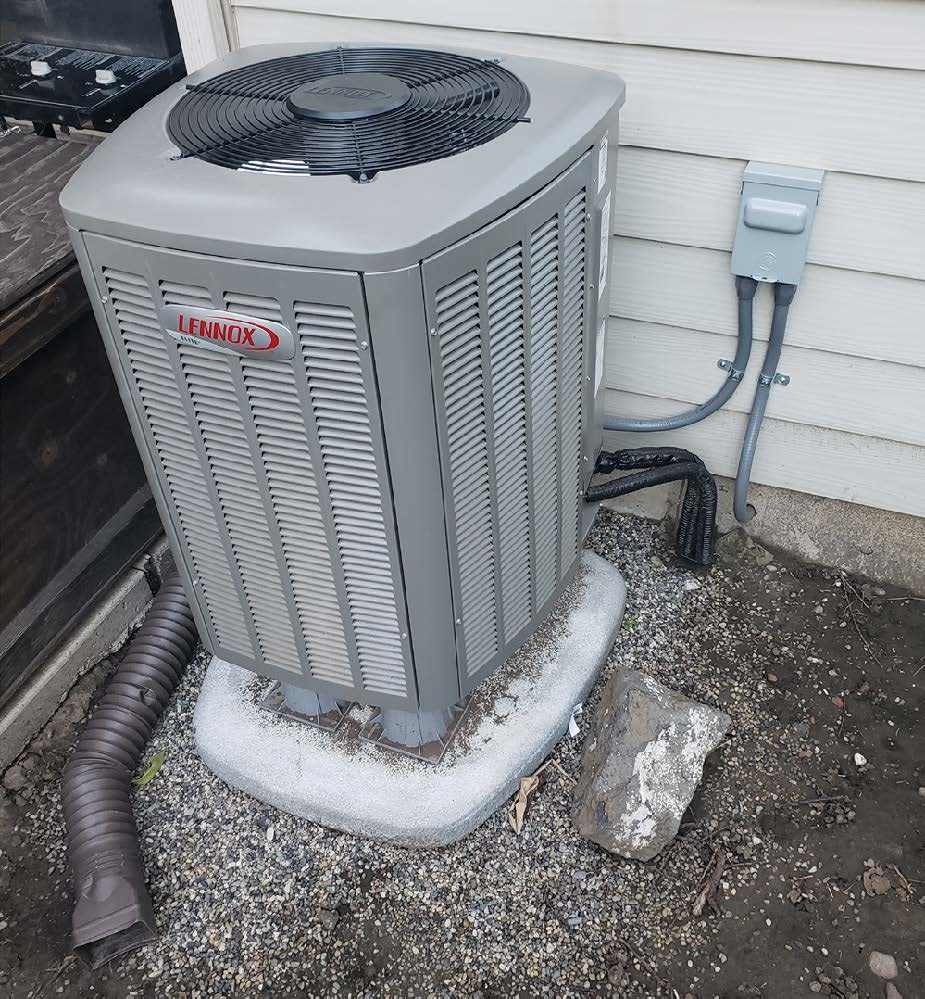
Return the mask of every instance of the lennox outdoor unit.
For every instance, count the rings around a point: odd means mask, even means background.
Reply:
[[[528,58],[383,47],[299,47],[259,46],[235,52],[165,91],[106,140],[69,183],[61,199],[104,339],[203,641],[214,656],[283,682],[283,696],[321,712],[336,699],[380,706],[398,741],[420,742],[446,728],[452,707],[518,647],[540,623],[576,570],[587,520],[583,498],[601,442],[608,241],[622,80],[602,72]]]

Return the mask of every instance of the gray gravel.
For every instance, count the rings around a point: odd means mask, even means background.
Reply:
[[[795,724],[783,731],[769,706],[774,694],[760,637],[746,640],[731,615],[730,570],[720,565],[705,573],[676,563],[657,526],[607,513],[592,534],[589,545],[623,571],[630,589],[624,628],[585,710],[585,727],[609,672],[622,666],[640,669],[688,696],[722,709],[734,719],[730,734],[708,762],[704,782],[674,845],[652,864],[615,858],[579,837],[569,818],[573,775],[577,774],[582,737],[562,740],[518,838],[505,823],[503,808],[460,844],[436,851],[412,852],[328,831],[275,811],[222,784],[195,756],[191,714],[208,659],[197,656],[152,741],[149,751],[166,750],[166,761],[154,780],[136,794],[136,812],[162,939],[111,969],[129,996],[196,997],[235,995],[304,996],[556,996],[608,995],[683,997],[685,987],[695,994],[728,960],[714,940],[737,894],[749,893],[751,913],[782,899],[811,860],[761,824],[767,805],[806,793],[791,763],[806,734]],[[33,797],[22,833],[57,872],[65,869],[56,783],[47,784]],[[722,878],[699,918],[692,912],[720,848],[726,862]],[[839,968],[840,996],[858,995],[857,985]],[[774,649],[782,661],[812,650],[795,646]],[[803,992],[815,975],[808,955]],[[801,718],[799,697],[793,703],[794,719]]]

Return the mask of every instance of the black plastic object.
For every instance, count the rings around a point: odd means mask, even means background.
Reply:
[[[0,38],[19,39],[72,49],[100,49],[116,54],[167,59],[180,54],[180,44],[171,0],[147,0],[131,2],[124,0],[4,0],[0,5]]]
[[[683,480],[687,483],[679,517],[677,540],[678,553],[681,557],[700,565],[709,565],[714,553],[716,534],[717,489],[714,479],[698,456],[681,448],[664,447],[630,449],[601,453],[596,464],[596,472],[606,474],[616,471],[636,472],[589,488],[585,497],[588,502],[597,502],[667,482]]]
[[[111,131],[128,116],[185,73],[181,55],[166,59],[144,56],[131,56],[31,42],[14,42],[0,47],[0,115],[33,122],[37,131],[44,131],[39,126],[59,124],[74,128],[87,127],[106,132]],[[96,72],[100,70],[109,82],[99,83]],[[33,73],[33,62],[42,70],[42,76]]]
[[[104,692],[65,769],[62,782],[62,803],[67,830],[68,857],[72,870],[76,899],[73,915],[72,948],[90,967],[96,968],[119,955],[149,942],[156,937],[154,914],[145,885],[143,864],[132,810],[131,781],[146,744],[193,651],[197,634],[190,607],[177,576],[163,583],[142,626]]]
[[[374,116],[403,106],[411,97],[411,89],[396,77],[380,73],[347,73],[326,77],[304,85],[292,92],[287,100],[288,107],[296,117],[328,121],[352,121]]]
[[[192,86],[170,113],[167,130],[185,158],[191,156],[228,168],[262,172],[308,175],[346,174],[360,181],[370,180],[377,172],[415,165],[454,155],[491,141],[524,120],[530,100],[526,85],[499,64],[461,55],[427,50],[392,48],[341,48],[273,59],[235,69]]]

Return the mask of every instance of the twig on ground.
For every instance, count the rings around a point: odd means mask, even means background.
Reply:
[[[548,762],[560,775],[573,785],[577,783],[577,779],[570,774],[554,759],[550,759]]]
[[[883,663],[873,650],[867,639],[862,632],[854,613],[851,598],[850,600],[847,592],[849,589],[865,607],[870,608],[861,595],[849,581],[844,571],[841,571],[841,577],[844,585],[845,593],[846,608],[854,628],[858,636],[862,642],[868,654],[882,671],[884,668]]]
[[[895,865],[890,865],[900,879],[906,891],[911,895],[912,891],[911,888],[910,883],[902,873],[899,868]]]
[[[816,798],[808,799],[803,799],[792,802],[795,805],[811,805],[821,803],[837,801],[848,801],[849,799],[848,795],[841,794],[839,795],[821,796]]]
[[[51,985],[56,981],[67,967],[76,960],[76,956],[72,954],[68,954],[62,961],[52,976],[29,993],[27,999],[35,999],[44,992]]]
[[[692,911],[695,917],[701,916],[708,903],[714,911],[718,913],[719,909],[714,900],[713,896],[718,886],[725,868],[726,859],[725,851],[718,847],[714,852],[711,861],[712,871],[706,879],[706,883],[694,903]]]

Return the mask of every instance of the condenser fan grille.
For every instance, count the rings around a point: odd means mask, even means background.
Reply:
[[[450,53],[413,49],[373,48],[340,48],[331,50],[277,58],[227,72],[190,87],[168,116],[168,131],[184,157],[192,156],[226,168],[262,172],[320,175],[345,173],[361,181],[371,179],[376,173],[451,156],[490,141],[525,119],[530,100],[527,88],[518,78],[497,63]]]

